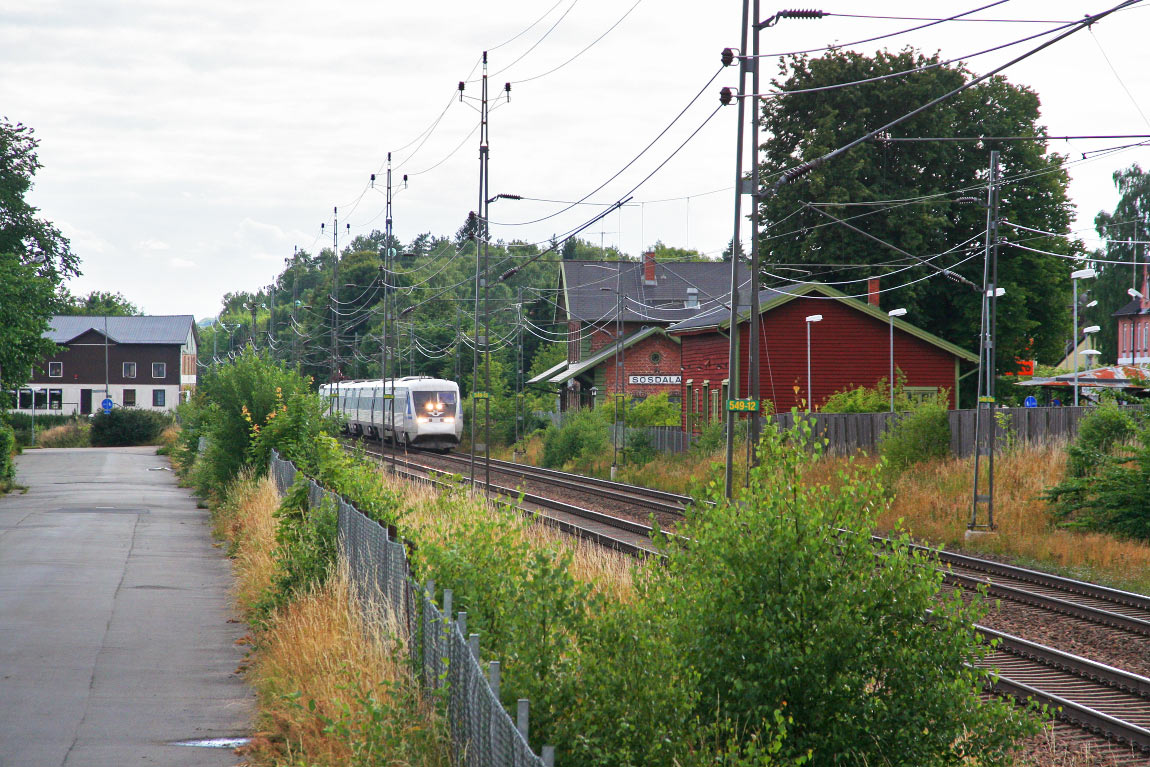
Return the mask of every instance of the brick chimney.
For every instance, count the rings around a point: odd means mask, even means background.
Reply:
[[[652,286],[657,284],[655,272],[655,254],[653,251],[644,253],[643,258],[644,284],[648,286]]]
[[[879,303],[880,277],[873,277],[868,279],[867,284],[868,298],[868,303],[873,306],[878,307]]]

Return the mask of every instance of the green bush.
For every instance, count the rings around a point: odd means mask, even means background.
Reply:
[[[34,418],[31,413],[9,412],[3,416],[15,431],[17,445],[29,447],[36,445],[36,438],[33,434],[33,421],[37,435],[44,430],[71,422],[74,416],[55,413],[51,411],[38,410]]]
[[[820,412],[833,413],[864,413],[889,411],[891,406],[889,382],[885,377],[878,380],[874,387],[850,387],[834,393],[819,407]],[[905,376],[902,371],[896,369],[896,375],[894,407],[897,412],[903,412],[913,409],[913,403],[905,394]]]
[[[801,422],[787,433],[765,429],[749,485],[728,501],[720,484],[709,493],[714,505],[693,507],[676,531],[682,538],[661,540],[667,563],[649,569],[638,599],[658,615],[673,657],[688,659],[697,680],[697,718],[720,727],[743,727],[775,722],[780,711],[790,715],[779,760],[808,757],[811,765],[869,765],[1010,764],[1013,739],[1038,728],[1009,702],[980,700],[992,672],[972,666],[990,651],[971,626],[981,613],[980,599],[965,605],[961,594],[942,590],[942,574],[928,556],[913,549],[903,534],[878,556],[869,536],[878,513],[888,503],[876,469],[850,462],[834,483],[816,482],[809,474],[820,472],[821,445],[813,439],[809,422]]]
[[[580,458],[600,455],[611,448],[606,420],[600,415],[600,410],[581,410],[570,415],[560,427],[548,427],[543,436],[544,446],[542,460],[544,467],[561,468],[570,462]]]
[[[15,466],[13,457],[17,447],[15,432],[8,424],[0,421],[0,492],[7,492],[13,485],[15,481]]]
[[[887,465],[894,470],[901,470],[916,463],[934,458],[950,455],[951,434],[948,412],[943,399],[922,403],[908,414],[904,415],[881,436],[878,445],[878,451],[886,460]]]
[[[1076,457],[1073,452],[1067,468],[1067,477],[1059,484],[1048,489],[1045,497],[1052,502],[1056,518],[1063,527],[1111,533],[1122,537],[1150,541],[1150,427],[1140,426],[1134,432],[1133,444],[1124,445],[1125,424],[1111,414],[1104,414],[1086,434],[1093,447],[1083,447]],[[1076,469],[1085,472],[1080,475],[1073,474]]]
[[[193,480],[197,489],[203,494],[226,487],[245,467],[265,471],[270,449],[276,447],[307,471],[316,467],[315,440],[320,434],[332,432],[333,424],[325,415],[326,409],[310,387],[310,380],[248,347],[231,363],[212,367],[203,375],[194,401],[176,411],[184,424],[178,453],[186,466],[188,458],[194,461]],[[199,454],[199,437],[206,437],[206,450]],[[273,436],[261,438],[261,432],[269,429]]]
[[[159,412],[132,408],[117,408],[108,413],[100,412],[92,418],[89,436],[92,447],[108,447],[146,445],[155,444],[162,429],[171,423],[171,417],[167,414]]]
[[[1128,441],[1136,434],[1137,428],[1134,417],[1114,404],[1104,404],[1090,411],[1081,421],[1076,439],[1068,448],[1067,473],[1073,477],[1083,477],[1093,473],[1104,457],[1112,454],[1116,447]]]
[[[91,445],[90,438],[91,422],[87,419],[77,418],[59,426],[52,427],[39,432],[37,438],[37,443],[40,447],[49,448],[87,447]]]
[[[682,416],[682,409],[679,404],[670,402],[668,394],[664,392],[649,397],[634,405],[629,400],[626,415],[626,425],[636,427],[661,426],[680,426]]]

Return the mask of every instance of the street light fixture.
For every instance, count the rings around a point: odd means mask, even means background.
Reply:
[[[1133,298],[1140,299],[1144,298],[1143,294],[1139,291],[1133,288],[1127,289],[1127,294]]]
[[[893,310],[888,311],[890,338],[890,376],[888,380],[888,384],[890,392],[890,412],[894,413],[894,388],[895,384],[894,373],[893,332],[893,318],[907,315],[907,308],[898,308]]]
[[[807,343],[807,411],[810,413],[813,396],[811,385],[811,324],[823,321],[823,316],[820,314],[805,316]]]
[[[1072,338],[1074,361],[1074,406],[1079,406],[1079,385],[1078,381],[1079,367],[1079,356],[1078,347],[1079,343],[1078,332],[1078,279],[1093,279],[1098,275],[1094,268],[1085,268],[1071,272],[1070,276],[1073,284],[1073,333]]]

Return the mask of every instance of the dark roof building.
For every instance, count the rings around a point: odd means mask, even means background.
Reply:
[[[1141,295],[1132,297],[1132,300],[1111,315],[1117,318],[1118,348],[1117,365],[1137,365],[1150,363],[1150,297],[1150,266],[1144,264]]]
[[[702,312],[726,306],[726,296],[730,294],[731,263],[718,261],[683,262],[658,262],[653,253],[646,253],[641,261],[562,261],[555,321],[567,323],[568,360],[528,381],[532,384],[562,388],[561,405],[564,409],[592,404],[596,397],[617,393],[640,398],[663,392],[676,399],[679,395],[680,363],[678,341],[666,334],[666,328]],[[746,289],[748,271],[740,266],[738,287]],[[616,376],[616,349],[622,359]]]
[[[189,392],[197,383],[197,334],[192,315],[152,316],[57,316],[53,317],[45,337],[57,344],[59,350],[31,372],[29,384],[18,391],[17,409],[24,412],[40,411],[87,414],[99,409],[102,400],[110,400],[113,407],[133,407],[157,410],[171,410],[180,402],[182,393]]]

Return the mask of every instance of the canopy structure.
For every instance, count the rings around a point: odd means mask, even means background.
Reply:
[[[1077,377],[1079,388],[1108,389],[1150,389],[1150,366],[1138,365],[1116,365],[1079,371]],[[1016,383],[1020,386],[1038,386],[1064,388],[1073,388],[1075,379],[1074,372],[1053,377],[1037,377]]]

